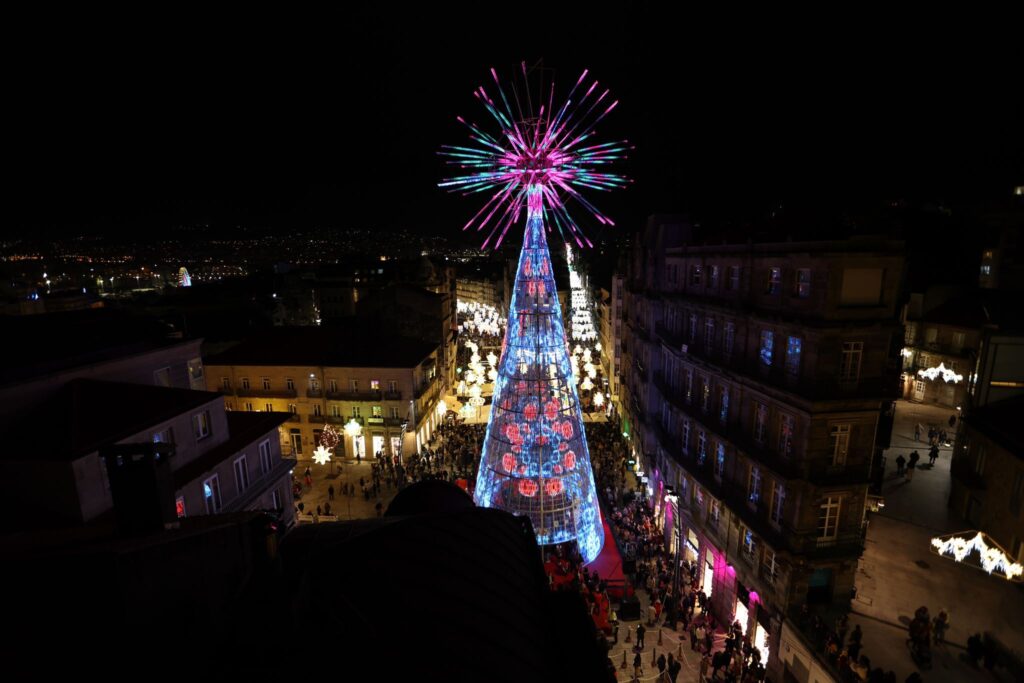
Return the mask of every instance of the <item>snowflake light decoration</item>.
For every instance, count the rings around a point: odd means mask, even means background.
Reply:
[[[313,459],[317,464],[326,465],[331,459],[332,455],[329,449],[320,444],[313,452]]]

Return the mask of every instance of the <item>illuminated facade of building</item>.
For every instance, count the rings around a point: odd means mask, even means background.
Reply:
[[[625,430],[644,474],[653,507],[666,532],[667,547],[698,563],[700,584],[710,597],[711,610],[722,624],[737,620],[762,653],[772,679],[784,679],[780,648],[783,620],[806,603],[844,607],[848,603],[863,545],[865,500],[873,462],[887,445],[893,419],[887,415],[898,393],[899,351],[904,336],[897,315],[903,257],[901,243],[880,240],[717,244],[702,245],[685,222],[655,217],[633,249],[625,291],[621,391]]]

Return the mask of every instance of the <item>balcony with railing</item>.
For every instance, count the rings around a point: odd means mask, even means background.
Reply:
[[[320,389],[306,388],[305,394],[307,398],[323,398],[324,392]]]
[[[402,391],[384,391],[383,396],[384,400],[402,400]]]
[[[238,397],[280,398],[297,398],[297,391],[294,389],[268,389],[251,387],[247,389],[240,388],[235,392]]]
[[[312,415],[307,415],[307,422],[314,424],[323,424],[327,422],[327,416],[323,415]]]
[[[335,392],[327,391],[326,396],[327,400],[344,401],[378,402],[382,400],[382,392],[378,390],[376,391],[341,391]]]

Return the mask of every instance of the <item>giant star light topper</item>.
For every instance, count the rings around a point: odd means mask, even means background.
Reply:
[[[604,533],[576,387],[573,377],[545,232],[556,228],[562,240],[581,246],[593,246],[569,211],[569,204],[579,204],[602,225],[615,224],[582,195],[583,190],[612,190],[627,186],[629,179],[604,170],[608,164],[626,157],[627,141],[600,143],[595,140],[595,126],[618,105],[584,70],[563,102],[555,108],[555,83],[536,100],[530,91],[529,72],[523,62],[521,90],[511,85],[513,107],[494,69],[490,69],[499,103],[482,86],[473,93],[500,129],[496,135],[487,134],[481,126],[457,117],[470,131],[471,146],[443,146],[440,154],[462,174],[442,181],[440,187],[467,195],[490,193],[487,201],[463,228],[486,232],[483,248],[500,246],[509,230],[525,213],[526,224],[474,498],[478,505],[530,516],[539,544],[554,544],[575,541],[585,562],[593,562],[603,547]]]

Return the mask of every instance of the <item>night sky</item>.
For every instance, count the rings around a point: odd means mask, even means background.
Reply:
[[[992,32],[979,43],[965,43],[969,28],[853,27],[820,17],[803,17],[781,33],[767,27],[745,30],[637,9],[583,20],[555,11],[547,24],[530,19],[524,7],[509,5],[501,19],[467,12],[450,21],[431,13],[346,16],[308,36],[298,29],[199,29],[125,38],[123,34],[55,36],[20,62],[10,85],[7,166],[15,170],[4,233],[130,235],[180,222],[275,227],[322,225],[457,231],[477,204],[435,188],[444,170],[436,154],[439,144],[466,141],[457,113],[482,122],[486,115],[470,94],[494,66],[508,76],[521,60],[553,68],[562,93],[586,66],[622,103],[599,132],[604,139],[628,138],[637,148],[624,168],[636,185],[598,202],[623,225],[637,225],[650,212],[685,211],[699,215],[758,216],[780,203],[843,207],[901,196],[953,203],[1005,196],[1012,185],[1024,183],[1024,121],[1020,66],[1009,52],[1013,43]],[[518,15],[524,27],[546,25],[550,30],[512,29]]]

